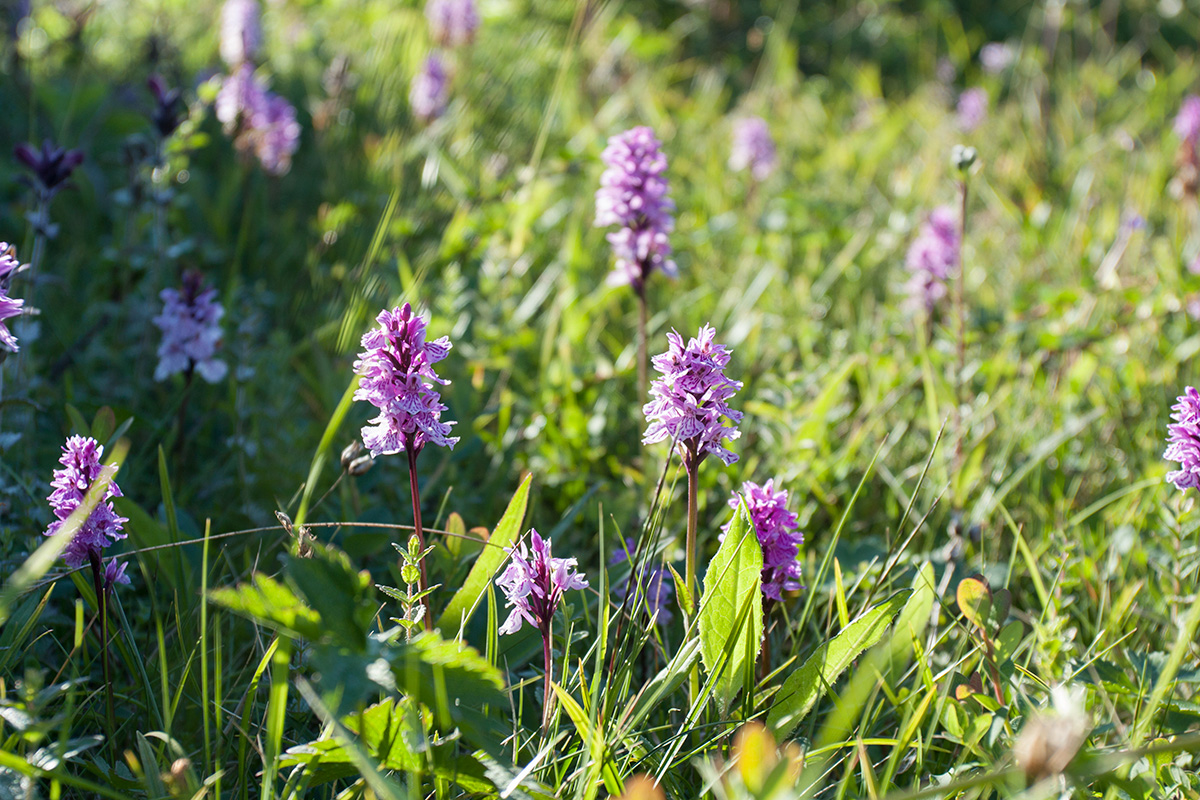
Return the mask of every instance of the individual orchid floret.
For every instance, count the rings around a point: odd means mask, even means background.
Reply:
[[[151,119],[160,136],[164,139],[168,138],[179,126],[183,120],[184,105],[180,90],[169,88],[165,80],[160,75],[153,75],[148,80],[147,85],[155,101],[155,107],[151,114]]]
[[[60,148],[47,139],[43,143],[40,151],[31,144],[25,143],[18,145],[14,148],[15,157],[34,174],[37,189],[43,198],[48,199],[65,186],[71,174],[84,160],[83,151]]]
[[[131,582],[130,578],[126,575],[126,570],[128,563],[123,561],[119,562],[114,558],[107,563],[105,567],[104,578],[104,584],[105,588],[111,590],[111,588],[117,584],[129,585]]]
[[[742,413],[731,408],[727,403],[742,386],[741,382],[730,379],[724,374],[730,358],[728,349],[714,341],[715,330],[707,324],[686,344],[676,330],[668,334],[669,350],[652,358],[652,365],[663,376],[654,381],[650,390],[652,400],[644,405],[643,411],[649,423],[643,438],[643,443],[650,444],[668,440],[678,447],[686,465],[696,465],[711,453],[728,465],[737,461],[738,456],[724,446],[722,440],[739,438],[741,432],[735,427],[742,417]],[[734,426],[724,424],[721,418],[727,418]]]
[[[782,601],[782,592],[801,588],[801,566],[797,558],[800,546],[804,540],[796,514],[787,509],[788,491],[775,488],[774,480],[769,480],[761,485],[748,481],[744,482],[741,493],[729,500],[730,507],[736,510],[741,502],[745,503],[763,554],[763,566],[761,576],[762,590],[765,597],[775,601]],[[722,540],[732,524],[732,521],[723,527]]]
[[[1168,425],[1167,447],[1164,455],[1164,459],[1179,463],[1179,469],[1167,473],[1166,480],[1182,491],[1192,488],[1200,488],[1200,392],[1188,385],[1184,394],[1177,398],[1177,404],[1172,407],[1174,422]]]
[[[939,207],[933,211],[921,226],[917,236],[911,244],[906,257],[906,267],[913,274],[906,285],[911,306],[924,309],[928,313],[932,311],[936,304],[946,293],[946,282],[958,267],[960,237],[955,213],[950,207]]]
[[[89,488],[102,472],[103,447],[93,438],[73,435],[65,442],[59,462],[63,468],[54,470],[51,485],[53,490],[48,499],[55,519],[44,533],[52,537],[82,502]],[[98,559],[106,547],[128,535],[121,528],[128,519],[118,516],[110,500],[123,495],[115,481],[110,479],[104,496],[81,526],[63,553],[63,559],[70,567],[75,568]]]
[[[536,530],[530,530],[530,549],[522,542],[518,548],[509,547],[510,562],[496,582],[507,598],[506,606],[512,609],[508,618],[499,629],[500,634],[515,634],[526,622],[538,629],[544,637],[548,636],[554,614],[565,592],[589,587],[586,578],[578,573],[576,558],[553,558],[551,554],[551,541],[542,539]]]
[[[752,177],[757,181],[764,181],[775,169],[777,164],[776,149],[766,121],[762,118],[755,116],[737,120],[734,124],[733,133],[733,144],[729,160],[729,167],[735,171],[750,170]]]
[[[648,614],[655,623],[661,625],[668,625],[673,618],[670,606],[674,596],[673,578],[665,566],[638,565],[636,541],[629,537],[613,554],[609,562],[610,566],[615,566],[628,561],[631,569],[631,575],[614,584],[612,590],[615,596],[622,599],[632,595],[639,602],[644,602]]]
[[[959,97],[956,110],[959,126],[962,131],[969,132],[974,130],[986,120],[989,100],[987,91],[979,87],[966,90]]]
[[[262,33],[260,17],[260,8],[257,0],[226,0],[221,13],[220,36],[219,49],[222,60],[232,68],[254,60],[262,43]]]
[[[425,12],[433,39],[441,47],[458,47],[472,43],[481,22],[474,0],[427,0]]]
[[[601,187],[595,194],[595,227],[619,226],[619,230],[606,235],[616,257],[615,267],[607,281],[612,285],[629,285],[641,294],[650,275],[657,270],[673,278],[678,275],[675,263],[669,258],[672,251],[668,236],[674,227],[674,203],[667,194],[668,184],[665,176],[667,161],[652,128],[641,126],[611,137],[601,157],[606,166],[601,176]]]
[[[362,338],[363,351],[354,363],[354,372],[362,377],[353,399],[369,402],[379,410],[380,414],[362,429],[363,443],[373,456],[410,452],[417,453],[428,443],[451,449],[460,439],[449,435],[454,422],[441,422],[441,415],[446,409],[434,384],[449,384],[433,370],[433,365],[447,357],[452,345],[447,337],[426,341],[426,321],[405,302],[404,307],[381,311],[376,320],[380,326],[367,332]]]
[[[165,308],[152,321],[162,331],[163,337],[158,350],[159,361],[154,376],[159,382],[176,373],[198,373],[206,382],[215,383],[223,379],[227,372],[227,364],[215,357],[223,338],[220,322],[224,312],[222,305],[215,300],[217,290],[204,288],[203,276],[196,272],[187,272],[184,277],[182,289],[166,288],[160,294]]]
[[[1189,95],[1184,100],[1174,121],[1174,130],[1181,140],[1194,148],[1200,139],[1200,96]]]
[[[436,52],[430,54],[423,63],[420,71],[414,76],[410,90],[409,99],[414,115],[422,121],[428,123],[439,117],[444,113],[448,99],[449,75],[447,68],[441,56]]]

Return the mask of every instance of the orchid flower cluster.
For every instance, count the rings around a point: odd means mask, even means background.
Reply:
[[[84,162],[84,154],[79,150],[69,150],[56,146],[51,140],[45,139],[40,149],[29,143],[18,144],[14,149],[15,158],[32,173],[32,179],[22,179],[33,188],[36,199],[35,207],[30,213],[29,218],[37,234],[45,239],[52,239],[57,235],[58,225],[50,223],[49,210],[50,202],[58,192],[70,185],[69,181],[71,174]]]
[[[622,545],[612,555],[609,561],[610,567],[629,562],[631,570],[630,575],[612,586],[614,596],[623,600],[631,596],[635,598],[635,602],[643,602],[651,620],[656,624],[664,626],[669,625],[674,616],[670,608],[674,593],[674,583],[668,569],[662,565],[639,564],[637,543],[633,538],[627,538]]]
[[[674,203],[668,195],[668,184],[665,176],[667,160],[652,129],[643,125],[612,137],[601,156],[606,168],[600,178],[601,187],[595,193],[595,227],[619,226],[619,230],[606,234],[616,259],[615,268],[608,278],[609,285],[629,285],[640,295],[644,294],[646,281],[657,270],[674,279],[678,274],[677,267],[670,257],[672,251],[668,236],[674,226]]]
[[[980,126],[987,118],[989,99],[987,91],[982,88],[976,87],[963,91],[958,99],[956,110],[958,125],[963,132],[971,132]]]
[[[762,592],[766,598],[773,601],[782,601],[782,592],[801,589],[801,566],[797,557],[804,540],[796,513],[788,510],[788,491],[776,488],[773,478],[761,485],[745,480],[741,493],[729,499],[729,506],[736,510],[744,501],[763,553]],[[732,524],[731,520],[723,528],[722,541]]]
[[[960,240],[955,213],[951,208],[944,206],[935,209],[921,226],[918,235],[911,244],[906,257],[906,266],[912,275],[906,285],[910,306],[931,313],[939,300],[947,294],[946,282],[958,268]]]
[[[776,148],[766,121],[757,115],[736,120],[733,129],[733,143],[729,159],[729,168],[739,172],[749,170],[755,181],[763,181],[773,173],[777,165]]]
[[[1200,488],[1200,393],[1193,387],[1187,386],[1183,395],[1179,396],[1176,403],[1172,408],[1171,419],[1175,421],[1168,425],[1167,448],[1163,457],[1178,464],[1178,469],[1167,473],[1166,480],[1182,491],[1192,488]]]
[[[409,100],[413,114],[423,123],[427,124],[442,116],[448,104],[451,75],[451,68],[445,56],[438,50],[432,50],[423,60],[420,68],[414,76],[410,87]],[[481,21],[474,0],[427,0],[425,12],[431,36],[439,48],[458,48],[472,44]]]
[[[189,376],[194,372],[209,383],[219,382],[227,374],[227,364],[215,357],[223,338],[220,322],[224,312],[222,304],[215,300],[217,290],[204,287],[203,276],[194,270],[184,274],[182,289],[166,288],[159,294],[164,304],[163,311],[151,321],[162,331],[162,340],[158,350],[159,361],[154,374],[155,380],[162,381],[174,374],[184,373]]]
[[[285,98],[270,91],[265,81],[257,74],[254,63],[262,42],[260,12],[257,0],[227,0],[222,12],[220,49],[222,58],[230,68],[230,73],[221,79],[215,102],[215,112],[227,135],[232,136],[236,150],[245,154],[253,153],[269,175],[283,175],[290,169],[292,157],[298,148],[301,131],[294,108]]]
[[[5,320],[25,314],[24,300],[11,297],[9,293],[13,276],[24,268],[17,258],[15,248],[7,243],[0,241],[0,360],[6,351],[18,352],[19,348],[17,339],[7,326]]]
[[[103,446],[91,437],[70,436],[63,447],[60,459],[61,468],[54,470],[51,484],[53,490],[48,499],[55,518],[45,532],[45,536],[53,536],[81,504],[90,486],[100,476],[102,469]],[[122,526],[128,520],[118,515],[110,500],[123,495],[115,480],[110,480],[103,497],[77,531],[63,553],[63,560],[73,569],[89,563],[97,563],[105,548],[127,536]]]

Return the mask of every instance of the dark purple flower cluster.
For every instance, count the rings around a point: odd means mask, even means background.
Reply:
[[[164,139],[168,137],[179,127],[183,118],[184,105],[179,88],[173,89],[169,88],[165,80],[159,75],[153,75],[148,80],[148,87],[155,100],[155,107],[151,114],[151,120],[159,134]]]
[[[628,561],[631,566],[631,575],[613,585],[612,590],[616,597],[623,599],[631,594],[645,604],[648,613],[655,624],[668,625],[673,618],[673,614],[669,608],[674,596],[673,578],[665,566],[638,565],[636,541],[630,537],[615,551],[610,559],[610,566],[615,566]]]
[[[755,180],[760,181],[765,180],[774,170],[777,164],[776,149],[766,121],[760,117],[754,116],[740,119],[734,123],[733,134],[733,143],[729,160],[729,167],[735,171],[743,171],[748,169]]]
[[[519,548],[509,548],[510,562],[496,582],[507,598],[507,604],[512,610],[506,621],[499,629],[500,634],[516,633],[526,621],[535,627],[546,637],[559,602],[565,591],[588,588],[588,582],[577,570],[577,560],[573,558],[553,558],[551,554],[551,541],[542,539],[536,530],[530,530],[530,549],[521,541]]]
[[[984,122],[987,116],[989,100],[988,93],[982,88],[972,88],[962,92],[958,99],[956,111],[960,129],[965,132],[971,132]]]
[[[439,53],[435,52],[427,56],[420,71],[414,76],[410,90],[409,99],[414,115],[422,121],[427,123],[442,116],[448,101],[449,74],[445,63]]]
[[[727,418],[736,426],[743,414],[729,407],[728,402],[742,386],[742,382],[732,380],[724,374],[730,358],[728,349],[714,341],[715,330],[706,324],[686,345],[676,330],[668,334],[669,350],[652,358],[653,367],[663,376],[653,382],[650,392],[653,399],[642,408],[649,424],[643,438],[643,443],[650,444],[668,440],[678,445],[685,463],[697,464],[708,454],[716,455],[727,465],[737,462],[738,456],[723,446],[723,439],[733,440],[740,436],[739,429],[723,424],[722,417]]]
[[[776,489],[773,480],[768,480],[763,486],[749,481],[744,482],[741,494],[730,499],[728,504],[736,510],[741,500],[745,503],[763,553],[762,591],[767,598],[777,601],[782,600],[782,592],[801,588],[801,565],[797,559],[800,545],[804,542],[803,533],[798,531],[798,516],[787,509],[788,495],[786,490]],[[732,520],[721,529],[728,532]]]
[[[14,149],[15,157],[33,173],[36,183],[35,187],[42,198],[47,200],[64,187],[71,174],[84,160],[84,154],[78,150],[68,150],[58,147],[47,138],[39,150],[30,143],[18,144]]]
[[[480,21],[474,0],[427,0],[425,11],[432,37],[440,47],[458,47],[472,43],[479,27]]]
[[[227,374],[227,364],[215,357],[223,338],[220,321],[224,313],[222,305],[215,300],[216,289],[205,289],[202,274],[191,271],[185,274],[182,289],[166,288],[160,294],[165,308],[152,321],[162,331],[163,337],[158,350],[159,361],[155,371],[155,380],[161,381],[174,374],[194,370],[208,383],[217,383]]]
[[[1179,469],[1168,473],[1165,479],[1181,491],[1191,488],[1200,488],[1200,392],[1188,385],[1184,394],[1177,398],[1177,404],[1172,407],[1174,423],[1168,425],[1167,448],[1163,458],[1179,463]]]
[[[234,145],[241,152],[254,154],[269,174],[282,175],[290,169],[292,156],[299,147],[301,128],[296,119],[295,109],[286,99],[270,91],[256,73],[252,63],[243,62],[229,75],[223,78],[215,102],[215,111],[227,134],[234,137]]]
[[[946,282],[958,267],[959,249],[959,236],[955,212],[950,207],[939,207],[932,212],[926,222],[921,226],[918,236],[911,244],[906,257],[906,265],[912,275],[906,286],[912,306],[931,312],[937,301],[946,294]]]
[[[16,353],[19,349],[17,339],[7,327],[5,320],[19,316],[24,313],[24,300],[10,297],[8,293],[12,277],[24,267],[16,257],[15,248],[7,243],[0,241],[0,347]]]
[[[62,524],[80,505],[88,489],[101,473],[103,448],[94,438],[73,435],[65,443],[60,461],[62,468],[54,470],[52,484],[53,490],[48,499],[56,519],[45,532],[45,536],[52,536],[60,529]],[[64,561],[73,568],[87,564],[93,556],[98,558],[106,547],[128,535],[121,528],[128,519],[118,516],[110,500],[123,494],[113,479],[108,485],[104,496],[78,531],[63,553]]]
[[[606,166],[601,178],[601,187],[595,194],[595,223],[597,227],[620,226],[619,230],[606,235],[616,257],[615,269],[607,278],[611,285],[631,285],[640,294],[652,272],[659,270],[670,277],[677,277],[677,267],[669,257],[672,251],[668,236],[674,226],[674,202],[667,196],[668,186],[665,176],[667,160],[651,127],[634,128],[610,138],[601,156]]]
[[[1174,121],[1174,129],[1177,135],[1188,145],[1195,147],[1200,137],[1200,96],[1189,95],[1184,100]]]
[[[430,342],[425,340],[426,321],[406,303],[402,308],[382,311],[376,319],[380,326],[365,333],[361,342],[365,349],[354,363],[354,372],[362,377],[353,400],[365,400],[381,411],[368,425],[362,428],[363,443],[373,456],[410,452],[417,453],[428,443],[452,449],[458,438],[449,436],[453,422],[441,422],[441,413],[446,410],[433,384],[449,384],[434,371],[433,364],[446,358],[452,346],[447,336]]]

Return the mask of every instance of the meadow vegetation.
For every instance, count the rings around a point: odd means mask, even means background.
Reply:
[[[1189,3],[523,0],[34,1],[7,5],[0,82],[0,283],[0,798],[758,798],[1200,798],[1200,396],[1188,394],[1200,350],[1200,13]]]

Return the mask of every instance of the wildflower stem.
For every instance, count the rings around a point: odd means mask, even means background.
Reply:
[[[186,414],[191,392],[195,371],[195,363],[190,361],[185,373],[185,383],[182,396],[178,410],[176,423],[177,435],[175,450],[182,462],[186,441],[185,425],[186,421]]]
[[[964,407],[965,401],[964,386],[966,334],[965,265],[963,258],[963,245],[965,240],[968,192],[967,181],[965,175],[959,181],[960,206],[958,248],[958,271],[956,285],[955,301],[957,316],[957,364],[955,380],[956,399],[954,460],[953,471],[956,486],[962,465],[965,421]],[[956,501],[961,503],[962,498],[956,496]]]
[[[415,535],[418,541],[421,552],[424,552],[425,546],[420,507],[419,490],[416,467],[416,462],[418,453],[414,447],[410,446],[405,448],[408,458],[410,488],[413,510]],[[422,596],[421,602],[425,609],[423,617],[426,630],[432,630],[432,623],[431,612],[427,596]],[[423,554],[420,561],[420,575],[419,592],[424,593],[428,586],[426,566]]]
[[[696,545],[698,522],[698,479],[699,459],[693,455],[684,460],[687,477],[688,502],[685,559],[685,589],[687,600],[683,607],[695,608],[696,560]],[[699,693],[699,674],[698,667],[694,667],[689,678],[689,701],[694,702]]]
[[[548,732],[551,716],[553,691],[552,684],[551,626],[548,624],[543,632],[544,680],[543,715],[542,721],[543,733]]]
[[[640,402],[644,402],[647,395],[647,343],[648,311],[645,284],[641,282],[637,289],[637,293],[639,308],[638,333],[637,345],[638,349],[637,358],[637,396]]]
[[[108,724],[110,743],[116,727],[108,649],[108,635],[107,604],[105,590],[104,568],[100,559],[99,554],[94,551],[89,551],[89,559],[93,575],[93,582],[96,595],[97,606],[101,627],[101,651],[106,697],[106,712]]]

